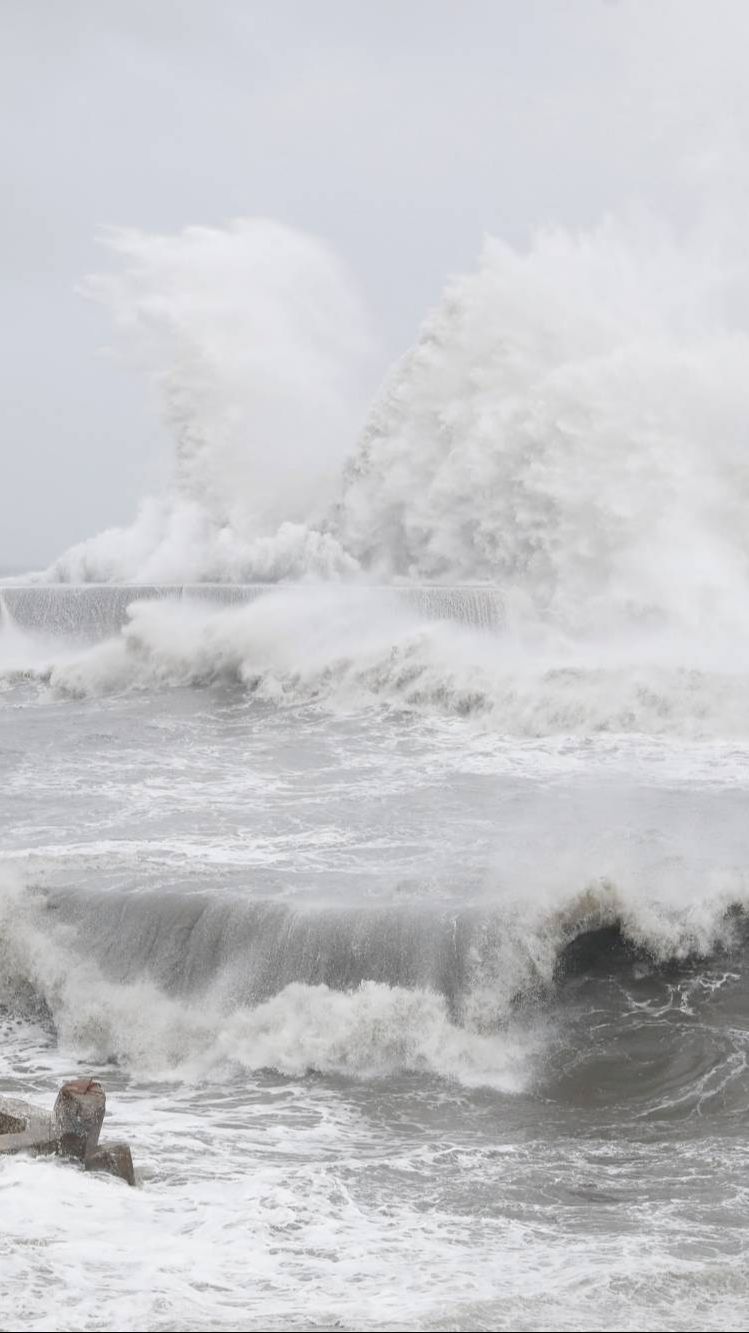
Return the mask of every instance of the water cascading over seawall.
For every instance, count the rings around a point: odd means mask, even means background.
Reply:
[[[218,607],[253,603],[258,597],[279,592],[279,584],[186,584],[139,585],[86,584],[82,585],[11,585],[0,590],[0,628],[5,616],[21,629],[89,640],[107,637],[118,632],[127,621],[128,608],[135,602],[157,600],[205,602]],[[491,587],[450,587],[428,586],[387,589],[364,585],[355,592],[364,600],[388,597],[430,620],[448,620],[489,630],[501,624],[502,602],[499,592]]]

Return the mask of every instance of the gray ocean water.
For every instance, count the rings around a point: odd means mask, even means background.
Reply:
[[[50,1100],[62,1076],[90,1070],[107,1084],[113,1125],[130,1139],[140,1178],[137,1191],[45,1161],[2,1162],[2,1327],[113,1329],[741,1329],[749,1311],[749,1189],[747,1032],[749,985],[744,918],[749,862],[749,715],[743,676],[653,666],[647,677],[604,662],[519,667],[502,635],[502,604],[491,590],[248,590],[6,587],[0,633],[0,1090]]]

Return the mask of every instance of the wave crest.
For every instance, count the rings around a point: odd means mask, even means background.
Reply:
[[[720,878],[691,901],[601,883],[555,895],[541,894],[447,916],[426,913],[418,919],[393,912],[297,912],[275,905],[143,895],[97,897],[95,914],[88,899],[71,894],[48,896],[5,871],[0,881],[0,1000],[8,1007],[46,1007],[62,1046],[90,1059],[117,1059],[137,1074],[201,1080],[238,1067],[301,1074],[310,1069],[368,1079],[408,1070],[516,1093],[532,1079],[554,1015],[547,1004],[572,941],[614,925],[629,945],[659,964],[709,955],[737,944],[735,909],[749,900],[747,883]],[[141,950],[144,930],[150,942],[146,958]],[[187,942],[175,952],[175,938]]]

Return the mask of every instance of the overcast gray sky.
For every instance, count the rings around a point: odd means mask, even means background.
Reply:
[[[76,293],[81,278],[111,262],[95,241],[101,226],[121,224],[158,231],[259,213],[321,235],[344,257],[360,282],[379,338],[383,366],[409,344],[449,273],[472,266],[485,232],[499,233],[521,246],[539,223],[584,226],[639,201],[686,226],[710,200],[744,191],[749,5],[743,0],[0,0],[0,280],[2,284],[0,434],[0,566],[44,564],[71,542],[132,516],[139,497],[163,476],[168,447],[146,389],[133,371],[100,351],[111,340],[106,314]]]

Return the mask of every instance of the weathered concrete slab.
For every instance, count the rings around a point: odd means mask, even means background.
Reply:
[[[132,1186],[136,1185],[132,1157],[129,1146],[121,1141],[104,1141],[90,1154],[85,1158],[84,1165],[87,1171],[103,1172],[122,1179]]]
[[[85,1078],[68,1082],[61,1088],[54,1105],[52,1119],[61,1154],[84,1160],[97,1146],[106,1108],[106,1100],[103,1086],[95,1080]]]
[[[106,1100],[103,1087],[96,1080],[85,1078],[67,1082],[61,1088],[51,1115],[42,1108],[21,1099],[0,1096],[0,1156],[23,1152],[39,1155],[56,1155],[77,1160],[89,1171],[105,1172],[134,1185],[135,1177],[130,1148],[125,1142],[117,1141],[99,1144],[99,1136],[105,1113]]]
[[[31,1109],[29,1104],[16,1099],[2,1097],[0,1101],[0,1135],[16,1133],[24,1130]]]
[[[44,1109],[20,1099],[0,1097],[0,1154],[10,1154],[24,1151],[39,1154],[57,1153],[57,1141],[51,1117]]]

